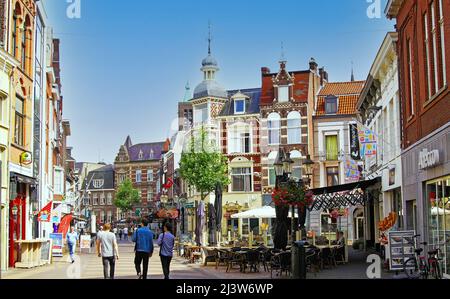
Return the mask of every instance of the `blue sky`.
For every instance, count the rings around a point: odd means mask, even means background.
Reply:
[[[212,23],[213,41],[212,50],[221,67],[217,80],[227,89],[240,89],[260,86],[260,67],[265,66],[277,71],[283,41],[289,70],[307,69],[310,57],[314,57],[320,66],[324,66],[328,72],[330,81],[346,81],[350,79],[351,65],[353,60],[356,80],[365,79],[386,32],[394,29],[393,23],[386,20],[382,14],[380,19],[369,19],[366,12],[369,5],[366,0],[286,0],[282,1],[264,0],[192,0],[151,1],[147,0],[81,0],[81,19],[69,19],[66,14],[67,4],[65,0],[47,0],[46,9],[56,37],[61,38],[62,77],[64,101],[64,118],[71,120],[72,134],[68,143],[74,147],[74,157],[79,161],[103,161],[112,163],[127,134],[131,136],[134,143],[162,141],[170,135],[170,124],[177,115],[177,103],[183,97],[185,83],[189,81],[193,90],[201,80],[201,61],[207,54],[208,20]],[[381,10],[386,6],[383,0]]]

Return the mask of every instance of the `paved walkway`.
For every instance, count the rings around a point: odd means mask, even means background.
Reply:
[[[103,271],[101,259],[96,254],[83,253],[76,256],[76,262],[70,265],[68,257],[57,259],[50,265],[32,269],[14,269],[9,271],[1,277],[5,279],[103,279]],[[224,267],[215,268],[215,263],[211,263],[206,267],[200,264],[190,264],[183,258],[175,256],[171,266],[171,279],[194,279],[198,280],[203,279],[270,279],[270,273],[264,272],[261,266],[261,272],[257,273],[242,273],[237,269],[233,269],[227,274]],[[351,263],[347,265],[341,265],[333,269],[328,270],[324,270],[316,274],[308,274],[308,279],[367,279],[366,270],[368,265],[365,261],[367,254],[356,252],[351,252],[350,257]],[[134,267],[134,246],[131,242],[122,242],[119,243],[120,259],[116,263],[116,268],[115,279],[137,279],[136,273]],[[155,246],[155,251],[149,265],[149,279],[162,279],[163,277],[159,256],[158,246]],[[390,274],[383,273],[382,278],[392,278]],[[283,279],[287,279],[286,275]]]

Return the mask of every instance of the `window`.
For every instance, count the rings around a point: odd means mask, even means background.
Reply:
[[[300,144],[301,142],[301,116],[299,112],[295,111],[288,113],[287,127],[288,125],[288,144]]]
[[[282,103],[283,102],[288,102],[289,100],[289,86],[279,86],[278,89],[278,102]]]
[[[301,162],[302,157],[301,153],[298,151],[292,151],[290,154],[291,159],[294,161],[293,167],[292,168],[292,172],[291,176],[293,179],[300,180],[303,178],[302,175],[302,160]]]
[[[338,136],[336,135],[330,135],[332,136],[327,136],[325,137],[326,145],[326,159],[329,161],[337,161],[338,159]]]
[[[427,72],[427,82],[426,86],[427,88],[428,98],[431,98],[432,94],[431,79],[431,64],[429,51],[430,47],[429,33],[428,24],[428,15],[426,12],[424,15],[424,23],[425,49],[426,69],[427,69],[426,74]]]
[[[121,184],[126,180],[127,176],[126,174],[119,174],[118,176],[118,180],[119,184]]]
[[[147,201],[151,202],[152,200],[153,202],[153,195],[154,197],[153,189],[151,188],[149,189],[148,190],[147,197]]]
[[[446,72],[447,71],[446,66],[445,43],[445,28],[444,24],[443,5],[443,1],[439,0],[439,17],[440,29],[441,49],[442,72],[443,80],[443,85],[444,87],[447,83],[447,79]]]
[[[141,183],[142,181],[142,171],[140,170],[136,170],[136,183]]]
[[[100,194],[100,205],[105,205],[105,196],[102,192],[102,194]]]
[[[206,123],[208,120],[208,104],[202,104],[204,105],[199,105],[199,106],[194,108],[194,119],[195,125],[200,125]]]
[[[143,160],[143,153],[141,149],[138,155],[138,159],[140,160]]]
[[[329,96],[325,98],[325,110],[326,114],[337,114],[338,110],[338,98],[334,96]]]
[[[106,216],[104,211],[102,210],[100,213],[100,222],[102,223],[106,223],[106,218],[105,218]]]
[[[154,170],[151,169],[147,170],[147,181],[150,182],[154,181],[153,172],[153,171]]]
[[[62,195],[63,193],[63,184],[64,178],[63,171],[60,169],[55,169],[54,172],[54,193],[58,195]]]
[[[252,181],[251,168],[233,168],[232,171],[232,191],[235,192],[251,192],[252,190]]]
[[[281,122],[281,118],[279,114],[277,113],[271,113],[268,117],[268,129],[269,145],[276,145],[280,144],[281,141],[280,136]]]
[[[21,38],[22,36],[21,43],[21,50],[22,48],[21,55],[21,67],[24,72],[27,72],[26,65],[27,40],[26,39],[28,33],[26,23],[24,23],[23,26],[22,31],[23,29],[22,33]]]
[[[434,74],[435,92],[436,94],[439,89],[439,71],[438,54],[437,35],[438,31],[437,26],[436,12],[435,5],[436,2],[432,1],[430,5],[431,7],[431,28],[432,42],[433,54]]]
[[[278,155],[278,152],[276,151],[272,152],[268,155],[268,166],[269,164],[268,173],[268,185],[271,186],[275,186],[276,184],[276,174],[274,166],[273,166]]]
[[[249,233],[249,219],[242,219],[242,235],[248,235]]]
[[[113,204],[112,197],[112,193],[108,193],[107,196],[107,203],[108,205],[112,205]]]
[[[93,205],[98,205],[98,195],[99,194],[95,193],[93,195]]]
[[[1,94],[0,96],[0,124],[2,125],[6,125],[6,112],[7,110],[5,106],[6,104],[6,100]]]
[[[107,211],[107,223],[112,223],[112,211],[108,210],[110,211]]]
[[[13,16],[12,41],[12,52],[14,57],[17,58],[18,46],[18,32],[20,31],[19,28],[18,15],[18,11],[20,14],[20,5],[19,7],[17,3]]]
[[[327,186],[330,187],[339,185],[339,169],[336,167],[329,167],[326,169],[327,173]]]
[[[24,145],[24,117],[25,119],[24,112],[24,100],[18,97],[16,97],[15,118],[15,129],[14,142],[19,145],[22,146]]]
[[[245,112],[245,99],[236,99],[234,102],[235,114],[244,114]]]
[[[104,184],[104,180],[102,179],[95,179],[94,181],[93,179],[93,184],[94,188],[99,189],[102,187],[103,187]]]
[[[229,127],[229,132],[228,130],[229,137],[228,152],[229,154],[236,153],[251,153],[251,143],[250,126],[246,125],[235,124]]]
[[[409,110],[410,116],[414,115],[414,104],[413,75],[413,67],[412,48],[412,44],[410,39],[408,39],[407,42],[408,47],[407,50],[408,51],[407,55],[409,70],[408,74],[409,88],[409,94],[410,98],[409,105]]]

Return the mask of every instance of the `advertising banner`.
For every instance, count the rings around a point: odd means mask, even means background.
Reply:
[[[349,125],[350,139],[350,144],[351,158],[354,160],[361,160],[360,151],[360,145],[358,132],[358,128],[357,124],[351,124]]]
[[[89,235],[81,235],[80,238],[80,249],[90,249],[91,247],[91,236]]]
[[[63,234],[61,233],[52,233],[51,235],[50,233],[50,238],[52,241],[52,253],[53,257],[62,257],[63,255],[63,249],[64,245],[63,238]]]

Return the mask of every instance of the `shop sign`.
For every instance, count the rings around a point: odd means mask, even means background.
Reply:
[[[350,124],[349,127],[350,137],[351,157],[354,160],[359,160],[361,159],[360,152],[360,144],[358,132],[358,128],[357,124]]]
[[[439,150],[434,150],[429,152],[426,148],[420,152],[419,153],[419,169],[421,170],[433,167],[439,164],[440,162],[440,155]]]
[[[32,164],[32,154],[28,152],[23,152],[20,156],[20,163],[23,165],[28,165]]]

